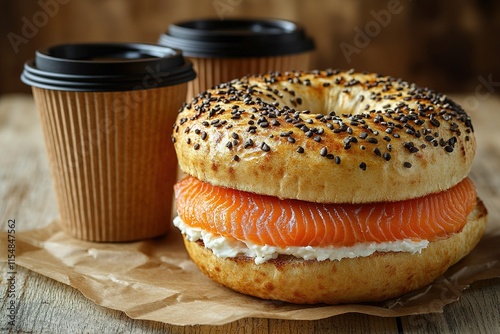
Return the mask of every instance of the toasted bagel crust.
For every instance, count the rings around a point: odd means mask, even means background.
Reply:
[[[252,259],[247,257],[225,258],[218,258],[200,242],[192,242],[184,238],[184,242],[190,256],[204,274],[220,284],[242,293],[266,299],[271,299],[303,304],[322,303],[332,304],[377,301],[398,296],[427,285],[441,275],[451,266],[471,251],[481,238],[487,222],[487,213],[483,203],[479,201],[473,212],[469,215],[467,223],[462,231],[451,236],[447,239],[432,242],[420,253],[414,254],[403,252],[377,253],[370,256],[336,261],[323,261],[303,260],[289,256],[280,256],[263,264],[256,265]]]
[[[244,78],[220,85],[199,95],[181,109],[174,127],[173,139],[180,167],[185,172],[211,184],[278,197],[325,203],[357,203],[404,200],[448,189],[468,175],[476,146],[470,118],[459,106],[445,96],[394,78],[362,73],[327,71],[275,73]]]

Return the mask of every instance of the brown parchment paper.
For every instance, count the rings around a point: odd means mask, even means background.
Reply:
[[[16,234],[16,264],[73,287],[96,304],[125,312],[131,318],[159,321],[176,325],[194,325],[199,324],[220,325],[248,317],[299,320],[314,320],[352,312],[388,317],[442,312],[444,306],[458,300],[464,289],[477,280],[500,277],[500,224],[492,226],[490,221],[486,234],[472,253],[451,268],[431,285],[398,298],[379,303],[330,306],[326,305],[297,305],[263,300],[243,295],[220,286],[204,276],[190,260],[183,246],[180,233],[174,229],[165,237],[152,240],[129,243],[94,243],[77,240],[64,233],[57,222],[44,228]],[[8,240],[5,231],[0,239]]]

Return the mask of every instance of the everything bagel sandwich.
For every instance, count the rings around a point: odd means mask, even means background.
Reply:
[[[398,296],[429,284],[473,249],[484,232],[487,213],[468,176],[476,146],[471,119],[461,107],[445,96],[398,79],[373,74],[328,70],[324,71],[273,73],[247,77],[222,84],[199,95],[181,109],[174,127],[173,139],[180,167],[188,175],[175,186],[178,215],[173,222],[183,234],[186,248],[191,258],[205,274],[220,284],[242,293],[262,298],[298,303],[339,303],[376,301]]]

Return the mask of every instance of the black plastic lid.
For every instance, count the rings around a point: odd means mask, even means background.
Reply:
[[[21,79],[26,84],[41,88],[68,91],[119,91],[156,88],[183,83],[194,79],[196,75],[192,67],[192,63],[182,56],[182,52],[168,47],[152,44],[126,43],[94,43],[90,44],[69,44],[53,46],[36,52],[35,58],[25,63]]]
[[[198,57],[253,57],[274,56],[294,54],[314,50],[314,43],[312,39],[306,36],[303,27],[291,21],[267,19],[260,20],[242,19],[230,19],[226,20],[208,19],[188,21],[170,25],[168,31],[160,36],[158,43],[170,47],[180,49],[185,56]]]

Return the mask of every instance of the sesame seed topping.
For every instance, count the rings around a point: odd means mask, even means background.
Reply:
[[[298,153],[304,153],[304,148],[300,146],[298,146],[296,150]]]
[[[429,120],[432,125],[436,127],[439,127],[440,126],[440,122],[435,118],[432,118]]]
[[[265,152],[269,152],[270,150],[270,148],[264,141],[261,145],[261,150]]]
[[[320,155],[322,156],[326,156],[328,152],[327,153],[327,149],[326,147],[322,147],[320,151]]]
[[[252,125],[247,128],[247,132],[251,133],[255,133],[257,128],[256,126]]]
[[[359,166],[359,168],[363,170],[363,171],[366,170],[367,165],[366,164],[365,162],[361,162]]]
[[[413,167],[411,166],[413,165],[409,162],[404,162],[404,167],[409,168]]]

